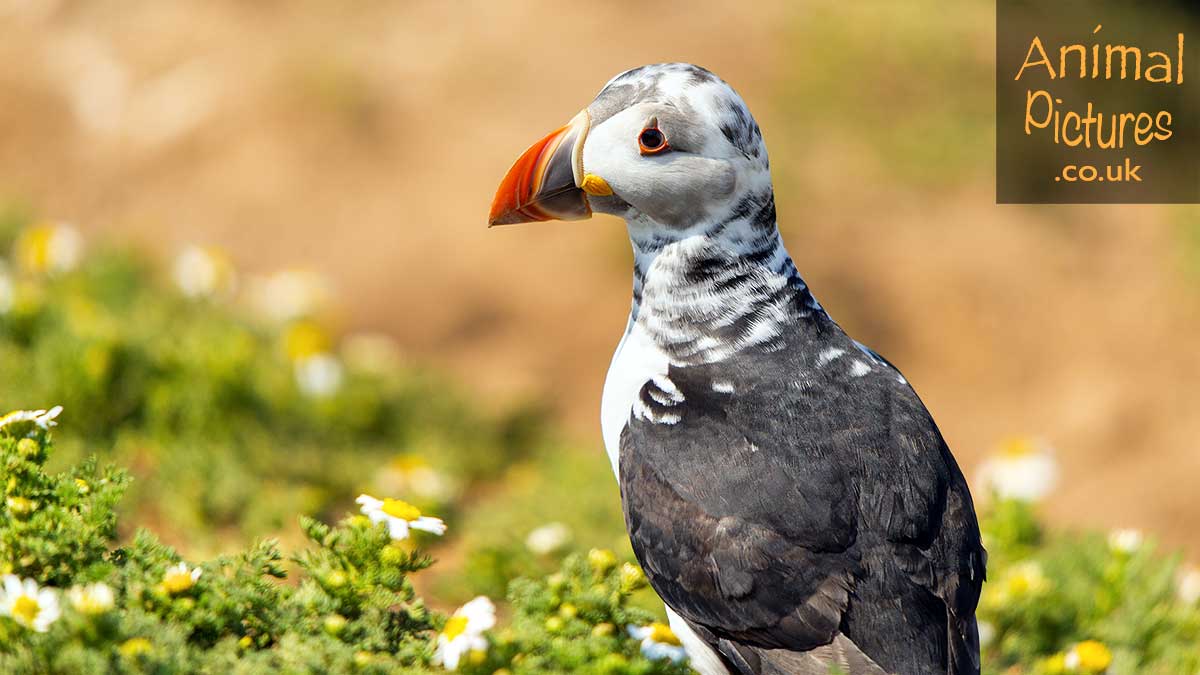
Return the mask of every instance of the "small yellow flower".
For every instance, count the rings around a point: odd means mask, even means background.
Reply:
[[[328,352],[331,345],[331,339],[324,329],[315,321],[303,320],[294,323],[288,328],[283,338],[285,352],[290,360],[297,361],[317,355]]]
[[[686,651],[674,631],[666,624],[655,622],[646,627],[628,626],[629,636],[641,640],[641,652],[647,658],[653,660],[668,659],[677,663],[683,661],[686,657]]]
[[[149,654],[153,651],[153,646],[150,640],[144,637],[136,637],[127,640],[118,647],[118,651],[124,656],[130,658],[135,658]]]
[[[101,582],[82,586],[76,586],[69,589],[67,595],[74,609],[82,614],[96,616],[104,614],[114,607],[114,595],[112,589],[106,584]]]
[[[33,579],[21,579],[11,573],[3,576],[3,588],[0,592],[0,615],[9,616],[20,625],[38,632],[46,632],[51,624],[59,618],[60,610],[57,593],[51,588],[40,588]]]
[[[90,486],[87,481],[81,478],[75,478],[74,481],[80,493],[87,495],[90,491]]]
[[[1051,582],[1044,574],[1039,564],[1035,562],[1025,562],[1011,566],[998,581],[985,587],[984,601],[987,606],[995,608],[1001,607],[1013,601],[1042,595],[1051,588]]]
[[[388,498],[381,500],[362,493],[356,500],[364,514],[374,523],[386,523],[391,537],[396,540],[402,540],[408,538],[410,529],[422,530],[439,536],[445,533],[446,525],[440,518],[424,516],[417,507],[404,501]]]
[[[1068,671],[1095,674],[1105,672],[1112,662],[1112,653],[1104,644],[1094,640],[1087,640],[1076,645],[1065,654],[1064,665]]]
[[[35,501],[24,497],[17,496],[6,498],[6,505],[8,510],[15,518],[23,520],[27,518],[37,510],[39,504]]]
[[[162,581],[162,587],[169,595],[178,595],[191,589],[202,574],[202,568],[189,568],[187,564],[181,561],[176,565],[168,567]]]
[[[42,223],[27,229],[21,233],[14,245],[14,254],[18,265],[26,271],[41,274],[66,272],[76,267],[82,255],[83,239],[77,230],[69,225],[58,223]]]
[[[620,572],[620,586],[623,591],[629,593],[645,587],[648,583],[642,568],[627,562],[622,564]]]
[[[591,549],[588,554],[588,562],[596,573],[601,575],[606,574],[616,566],[618,561],[615,554],[611,550],[605,549]]]
[[[447,621],[437,640],[437,645],[433,661],[449,670],[455,670],[464,655],[473,663],[481,663],[488,647],[488,640],[483,634],[496,624],[495,606],[487,597],[479,596],[459,608]]]

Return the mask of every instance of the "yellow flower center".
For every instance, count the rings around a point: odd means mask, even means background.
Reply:
[[[147,638],[141,637],[136,637],[128,640],[121,644],[118,649],[122,655],[129,657],[136,657],[141,655],[150,653],[153,648],[152,644]]]
[[[447,637],[448,640],[453,640],[462,634],[466,629],[469,621],[467,617],[455,615],[448,619],[443,630],[443,634]]]
[[[387,515],[406,521],[413,521],[421,517],[421,511],[414,506],[406,502],[399,500],[388,498],[383,501],[381,509]]]
[[[1094,640],[1089,640],[1077,644],[1074,650],[1079,659],[1079,665],[1084,671],[1097,673],[1106,670],[1112,662],[1112,655],[1109,649],[1103,644]]]
[[[676,646],[680,646],[680,640],[668,625],[656,622],[650,625],[651,631],[649,636],[652,641],[662,644],[667,644]]]
[[[1010,459],[1017,459],[1035,454],[1036,450],[1035,446],[1029,439],[1017,437],[1009,439],[1002,443],[999,450],[1000,455]]]
[[[301,360],[329,350],[331,342],[325,331],[317,323],[310,321],[301,321],[294,324],[287,332],[284,339],[287,356],[294,361]]]
[[[40,611],[40,607],[36,599],[27,595],[21,595],[13,602],[12,613],[13,617],[25,625],[31,625],[38,615]]]
[[[189,571],[176,569],[173,569],[168,571],[164,577],[162,584],[165,590],[169,593],[173,595],[181,593],[191,588],[195,583]]]
[[[53,227],[48,225],[42,225],[33,228],[26,232],[20,243],[18,250],[18,258],[23,267],[29,270],[37,272],[45,271],[49,266],[50,243],[54,233]]]

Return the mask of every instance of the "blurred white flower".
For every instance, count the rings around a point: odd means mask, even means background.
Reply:
[[[56,419],[64,408],[60,405],[55,406],[48,410],[20,411],[14,411],[7,414],[0,418],[0,428],[17,423],[31,421],[44,430],[46,430],[57,425]]]
[[[410,454],[395,457],[379,474],[376,483],[382,492],[413,494],[423,499],[433,501],[444,501],[453,496],[456,490],[454,481],[428,464],[422,457]]]
[[[341,364],[335,356],[327,353],[319,353],[296,360],[294,367],[297,386],[306,395],[319,398],[334,395],[340,388],[344,378],[344,372]]]
[[[1014,438],[1001,444],[999,451],[986,459],[980,467],[980,477],[983,483],[1001,498],[1025,501],[1038,501],[1050,493],[1057,483],[1058,473],[1057,462],[1051,449],[1026,438]]]
[[[252,303],[257,311],[271,320],[281,323],[317,314],[329,300],[330,293],[327,282],[320,276],[314,272],[302,270],[285,270],[252,281],[249,290]]]
[[[429,532],[440,536],[446,532],[446,524],[439,518],[422,515],[419,509],[404,501],[388,498],[381,500],[362,493],[356,500],[362,513],[374,523],[386,523],[391,537],[396,540],[402,540],[408,538],[410,528]]]
[[[115,603],[113,591],[106,583],[101,582],[80,586],[75,586],[68,590],[67,595],[75,610],[86,615],[95,616],[103,614],[112,609]]]
[[[51,588],[39,588],[34,579],[21,579],[11,574],[5,574],[3,578],[3,588],[0,592],[0,615],[8,616],[21,625],[38,632],[46,632],[49,626],[59,618],[60,610],[57,593]]]
[[[1181,569],[1177,581],[1177,596],[1184,603],[1189,605],[1196,604],[1200,599],[1200,567],[1189,565]]]
[[[682,646],[680,640],[668,625],[656,622],[646,626],[628,626],[629,636],[641,640],[641,653],[647,658],[653,660],[668,659],[676,663],[682,662],[686,657],[686,651]]]
[[[8,275],[6,267],[0,262],[0,315],[8,313],[11,309],[13,305],[15,296],[15,289],[11,277]]]
[[[202,574],[202,568],[191,568],[182,561],[175,565],[167,567],[162,583],[162,588],[172,595],[176,595],[191,589]]]
[[[1109,533],[1108,538],[1108,544],[1111,550],[1122,553],[1131,554],[1135,552],[1141,547],[1144,542],[1144,536],[1139,530],[1133,529],[1117,529]]]
[[[546,555],[561,550],[569,541],[571,537],[571,532],[568,526],[560,522],[551,522],[535,529],[528,534],[525,541],[527,548],[534,553],[540,555]]]
[[[174,281],[183,294],[190,298],[209,297],[221,292],[231,291],[235,284],[235,273],[232,263],[219,249],[189,245],[181,251],[174,261],[173,270]]]
[[[478,596],[461,607],[448,619],[437,639],[437,644],[433,662],[441,665],[448,670],[455,671],[463,656],[473,652],[485,653],[489,644],[483,633],[492,628],[496,622],[496,610],[491,600],[484,596]]]
[[[73,226],[62,223],[43,223],[24,230],[19,236],[14,245],[14,253],[18,264],[24,269],[31,272],[52,274],[66,272],[76,267],[82,257],[83,247],[83,238]]]

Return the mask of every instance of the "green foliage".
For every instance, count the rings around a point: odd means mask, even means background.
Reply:
[[[984,649],[983,661],[989,673],[1067,673],[1072,649],[1084,642],[1097,654],[1097,662],[1111,661],[1107,672],[1154,674],[1194,673],[1200,671],[1200,609],[1193,598],[1181,597],[1180,578],[1182,571],[1178,559],[1157,554],[1152,544],[1142,541],[1137,532],[1115,533],[1108,538],[1095,535],[1046,536],[1037,522],[1033,507],[1025,501],[999,500],[982,520],[989,554],[989,577],[981,600],[979,616],[985,634],[992,633]],[[1087,658],[1074,672],[1101,672],[1086,667]]]
[[[630,605],[631,596],[646,585],[645,576],[631,563],[618,564],[615,554],[606,550],[593,550],[587,557],[577,554],[567,557],[560,570],[539,581],[520,579],[511,584],[509,599],[515,610],[512,626],[496,632],[495,643],[484,659],[465,668],[467,673],[491,673],[500,667],[515,675],[539,673],[575,673],[603,675],[685,674],[689,669],[668,659],[649,659],[641,654],[638,642],[629,638],[626,627],[647,625],[655,620],[654,614]]]
[[[502,415],[482,415],[447,384],[399,362],[392,354],[355,353],[352,344],[337,344],[314,309],[281,321],[266,308],[219,293],[192,298],[164,280],[162,272],[133,254],[99,251],[59,270],[46,260],[56,226],[30,226],[17,211],[0,214],[0,250],[13,262],[0,267],[0,409],[27,407],[42,400],[63,404],[72,422],[61,440],[62,466],[96,453],[129,468],[138,479],[130,496],[139,521],[165,522],[174,531],[186,531],[188,544],[198,550],[229,549],[228,534],[275,534],[302,511],[329,517],[356,493],[408,490],[396,474],[417,465],[442,477],[440,489],[425,494],[405,494],[405,499],[447,515],[460,492],[496,473],[541,443],[542,416],[535,408],[521,408]],[[329,392],[309,393],[299,382],[303,361],[319,353],[338,371],[338,382]]]
[[[307,517],[300,522],[309,545],[291,558],[296,570],[289,584],[288,564],[275,541],[261,541],[246,550],[193,566],[147,531],[138,531],[127,544],[117,545],[115,506],[128,481],[122,472],[87,461],[80,468],[56,475],[44,471],[50,452],[49,416],[18,415],[0,419],[0,483],[4,484],[5,516],[0,522],[5,589],[0,596],[0,673],[72,673],[131,672],[180,673],[356,672],[377,673],[428,672],[445,618],[427,608],[412,586],[410,576],[431,566],[431,559],[405,540],[393,541],[387,529],[358,514],[331,526]],[[625,628],[652,622],[653,615],[628,603],[646,584],[641,571],[607,551],[594,551],[586,558],[575,556],[560,571],[540,582],[517,580],[511,590],[515,620],[483,640],[490,649],[472,652],[461,664],[466,672],[591,673],[642,675],[684,673],[686,668],[669,660],[647,658]],[[40,586],[33,612],[20,606],[10,587],[19,577]]]

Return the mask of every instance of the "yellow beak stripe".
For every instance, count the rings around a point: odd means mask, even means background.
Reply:
[[[613,191],[606,181],[596,174],[586,173],[581,184],[581,189],[589,195],[598,196],[608,196],[613,194]]]

